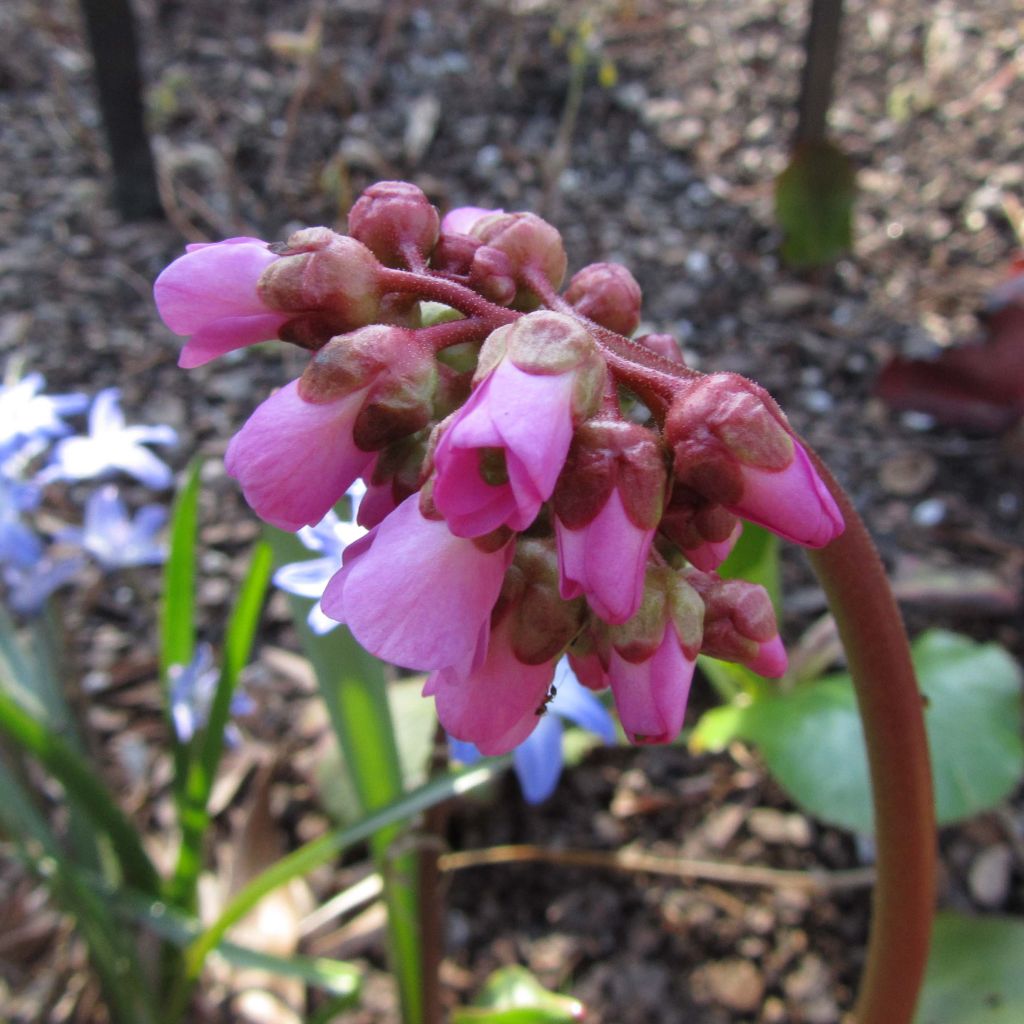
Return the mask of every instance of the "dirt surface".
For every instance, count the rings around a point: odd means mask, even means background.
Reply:
[[[175,366],[179,344],[156,318],[150,283],[186,242],[246,234],[274,240],[305,224],[337,224],[360,189],[383,177],[416,181],[442,209],[463,204],[541,211],[563,232],[572,270],[599,258],[624,261],[644,287],[646,325],[679,336],[692,365],[743,372],[768,387],[853,495],[897,580],[922,567],[992,572],[990,599],[935,597],[905,606],[912,631],[939,624],[1024,651],[1017,600],[1023,556],[1024,442],[1019,428],[1001,437],[974,437],[885,409],[870,393],[879,366],[892,354],[919,355],[973,334],[978,303],[1002,279],[1018,245],[1011,225],[1024,189],[1020,19],[1012,0],[959,5],[849,2],[831,127],[860,168],[855,253],[828,270],[800,276],[780,265],[771,191],[793,129],[806,4],[762,1],[590,3],[595,48],[564,168],[552,161],[572,72],[565,48],[585,5],[545,3],[201,3],[189,0],[143,0],[137,5],[167,223],[123,225],[114,214],[87,53],[74,4],[11,0],[0,8],[0,230],[0,361],[44,372],[51,392],[121,386],[131,421],[171,423],[182,436],[173,464],[206,453],[201,609],[214,640],[257,526],[216,458],[253,407],[302,365],[299,354],[252,350],[186,374]],[[494,966],[523,962],[548,984],[582,998],[595,1022],[839,1022],[855,993],[868,919],[869,890],[752,883],[757,873],[729,882],[533,863],[465,869],[447,880],[445,1002],[468,1000]],[[746,749],[704,759],[673,748],[596,751],[569,774],[547,805],[524,807],[511,779],[490,801],[454,813],[447,838],[456,849],[516,842],[565,849],[618,849],[797,871],[858,869],[870,864],[870,845],[800,815]],[[169,848],[166,763],[155,678],[155,574],[140,573],[69,597],[66,624],[102,759],[158,853]],[[308,838],[323,824],[312,780],[324,724],[314,712],[309,680],[284,650],[292,641],[283,602],[275,599],[249,688],[258,704],[222,792],[224,836],[234,836],[262,773],[273,765],[270,809],[284,845]],[[78,943],[13,862],[0,869],[9,941],[0,952],[11,1021],[103,1021]],[[1024,817],[1020,796],[999,811],[943,834],[942,905],[1024,913]],[[365,1008],[342,1019],[369,1023],[395,1020],[393,992],[380,968],[380,929],[372,916],[304,938],[304,949],[359,959],[368,972]],[[821,606],[804,560],[787,552],[787,637],[792,640]],[[253,1020],[216,978],[196,1005],[194,1021]],[[314,895],[324,898],[351,879],[355,866],[313,878]],[[614,63],[616,83],[598,82],[600,60]]]

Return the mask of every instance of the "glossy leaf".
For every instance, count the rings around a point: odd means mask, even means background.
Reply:
[[[568,1024],[584,1019],[584,1005],[574,998],[547,990],[527,968],[513,965],[498,969],[488,979],[474,1006],[456,1010],[452,1017],[453,1024]]]
[[[1017,1024],[1024,1019],[1024,972],[1020,969],[1024,961],[1024,921],[998,918],[971,918],[956,914],[939,914],[935,922],[929,959],[915,1024]]]
[[[913,659],[926,703],[925,717],[931,752],[938,822],[946,825],[985,810],[1006,797],[1024,773],[1024,742],[1020,737],[1021,671],[1006,651],[994,644],[979,645],[968,638],[941,631],[929,631],[912,644]],[[838,675],[756,700],[711,710],[699,722],[690,741],[695,749],[720,750],[737,737],[756,744],[772,773],[800,806],[825,822],[863,833],[872,832],[872,809],[862,729],[850,676]]]

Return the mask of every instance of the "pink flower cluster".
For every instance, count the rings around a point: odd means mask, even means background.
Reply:
[[[508,751],[530,736],[545,708],[556,663],[566,652],[581,681],[595,689],[611,687],[622,726],[634,742],[669,742],[680,730],[698,652],[740,662],[767,676],[783,675],[787,663],[770,602],[761,587],[716,575],[746,518],[804,546],[825,546],[844,529],[840,511],[776,404],[756,385],[733,374],[702,375],[684,365],[674,339],[658,334],[630,340],[640,318],[640,288],[626,269],[613,263],[586,266],[559,292],[568,262],[557,230],[532,214],[461,208],[441,218],[419,189],[405,182],[383,182],[369,188],[351,210],[348,237],[320,227],[298,232],[281,245],[244,238],[190,249],[155,282],[156,302],[168,327],[189,337],[180,362],[190,367],[256,341],[283,339],[312,352],[304,373],[265,400],[230,443],[225,463],[259,516],[286,530],[317,524],[358,477],[368,488],[358,516],[369,532],[346,549],[343,566],[327,585],[320,605],[374,654],[395,664],[429,673],[426,687],[448,732],[490,754]]]

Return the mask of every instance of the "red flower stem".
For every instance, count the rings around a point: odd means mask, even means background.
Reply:
[[[818,456],[807,448],[816,468],[838,503],[847,524],[844,533],[821,550],[809,554],[839,628],[856,692],[866,741],[874,803],[877,856],[877,878],[867,956],[855,1010],[856,1024],[911,1024],[927,960],[934,905],[936,827],[922,696],[919,692],[903,623],[878,553],[851,501]]]
[[[422,274],[389,268],[381,268],[378,272],[378,278],[383,292],[396,292],[415,295],[420,298],[439,302],[458,310],[467,316],[478,318],[487,322],[492,330],[513,322],[524,314],[491,303],[469,288],[446,279],[427,273]]]
[[[470,317],[465,319],[449,321],[417,329],[417,339],[423,342],[436,354],[444,349],[461,343],[482,341],[493,329],[489,323],[477,317]]]

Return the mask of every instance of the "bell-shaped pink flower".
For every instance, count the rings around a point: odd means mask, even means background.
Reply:
[[[638,744],[670,743],[681,730],[695,666],[695,658],[690,659],[684,651],[674,623],[670,616],[666,621],[661,643],[650,656],[640,661],[628,661],[614,646],[611,650],[607,672],[621,723],[631,742]]]
[[[464,673],[484,658],[491,615],[515,546],[511,540],[497,546],[453,536],[443,521],[428,519],[421,514],[418,495],[411,495],[366,536],[346,549],[342,569],[330,580],[320,604],[327,616],[347,624],[356,639],[368,650],[384,660],[412,669],[429,670],[453,667]]]
[[[491,631],[487,655],[482,663],[469,672],[447,669],[431,674],[424,689],[424,696],[434,696],[439,720],[447,732],[455,738],[473,743],[482,753],[489,756],[507,753],[528,737],[540,721],[557,658],[534,665],[524,664],[515,655],[512,639],[512,615],[505,614]]]
[[[434,458],[437,474],[433,499],[456,536],[481,536],[503,525],[520,532],[533,522],[543,502],[550,497],[569,448],[573,428],[571,410],[573,375],[527,374],[506,359],[477,387],[441,436]]]
[[[160,274],[154,285],[154,297],[160,314],[167,326],[177,334],[191,336],[179,355],[179,365],[186,368],[199,366],[227,352],[252,344],[277,338],[279,329],[291,315],[270,309],[258,295],[257,284],[265,268],[280,258],[269,250],[268,243],[255,238],[239,237],[216,243],[192,245]]]
[[[594,612],[607,623],[623,623],[639,609],[643,591],[645,567],[655,530],[636,527],[627,514],[618,488],[613,488],[603,506],[593,520],[577,530],[570,529],[559,518],[555,521],[561,579],[560,594],[566,600],[584,595]]]
[[[739,501],[726,507],[734,514],[764,527],[784,538],[811,548],[823,547],[842,532],[845,524],[841,513],[832,495],[813,467],[802,444],[793,440],[794,456],[789,466],[779,472],[750,466],[742,466],[743,493]]]
[[[705,540],[695,547],[685,547],[681,549],[688,561],[698,569],[705,572],[712,572],[721,565],[732,551],[742,531],[742,524],[737,522],[729,536],[725,540],[719,541]]]
[[[263,402],[230,442],[224,461],[228,473],[239,481],[248,502],[261,519],[290,532],[318,523],[368,466],[374,455],[357,447],[353,438],[353,427],[368,390],[362,389],[322,403],[307,402],[298,394],[299,381],[292,381]]]

